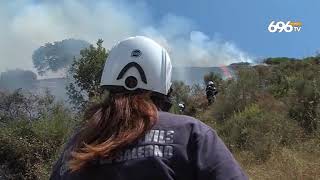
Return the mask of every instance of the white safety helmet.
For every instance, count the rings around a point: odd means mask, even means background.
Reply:
[[[116,44],[110,51],[107,58],[101,80],[101,86],[111,87],[118,86],[124,87],[126,90],[133,91],[139,89],[149,90],[152,91],[167,95],[171,86],[171,81],[172,67],[170,58],[166,50],[156,42],[144,36],[137,36],[135,37],[131,37]]]
[[[209,81],[208,84],[209,85],[214,85],[213,81]]]
[[[184,108],[186,106],[182,103],[180,103],[177,105],[181,108]]]

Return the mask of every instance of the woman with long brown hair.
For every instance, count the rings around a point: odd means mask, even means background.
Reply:
[[[137,36],[119,42],[112,48],[106,62],[101,80],[101,86],[110,92],[103,102],[89,108],[85,114],[87,122],[68,142],[64,151],[54,167],[50,180],[70,180],[99,179],[122,180],[171,180],[175,179],[180,180],[235,179],[248,179],[224,144],[213,129],[198,120],[188,116],[176,115],[166,112],[170,109],[171,75],[172,66],[168,53],[164,48],[149,38]]]

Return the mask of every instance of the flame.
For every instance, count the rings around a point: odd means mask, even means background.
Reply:
[[[224,76],[228,79],[231,79],[232,78],[232,74],[228,68],[228,67],[224,65],[219,67],[222,71]]]

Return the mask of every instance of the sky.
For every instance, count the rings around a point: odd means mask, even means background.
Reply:
[[[70,0],[66,1],[60,0],[0,0],[0,72],[16,68],[34,70],[32,62],[32,54],[34,50],[48,42],[60,41],[69,38],[82,39],[94,44],[101,37],[104,41],[104,46],[110,49],[114,43],[129,36],[144,35],[155,40],[168,49],[174,66],[218,66],[227,65],[234,62],[255,62],[267,57],[293,57],[300,58],[314,55],[319,50],[320,32],[319,16],[320,0],[270,0],[266,1],[248,0],[201,0],[197,1],[185,0],[100,0],[93,1],[85,0]],[[273,21],[297,21],[302,22],[301,32],[290,32],[272,33],[268,32],[268,25]]]
[[[191,19],[197,23],[199,29],[210,36],[217,34],[225,40],[234,42],[243,50],[257,57],[279,56],[298,57],[303,57],[313,55],[320,47],[319,43],[320,39],[319,32],[320,34],[320,16],[319,11],[320,5],[320,1],[316,0],[269,0],[265,1],[249,0],[225,0],[221,1],[217,0],[185,1],[177,1],[163,0],[161,1],[152,1],[152,6],[155,7],[156,17],[161,17],[164,12],[173,12],[177,15],[186,17]],[[271,33],[266,29],[272,20],[279,21],[300,21],[303,25],[300,32],[284,33]]]

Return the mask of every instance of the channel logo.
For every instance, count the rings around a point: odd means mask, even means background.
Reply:
[[[272,20],[268,27],[268,31],[272,33],[279,32],[300,32],[302,27],[302,23],[301,22],[297,22],[287,21],[286,23],[282,21],[277,21],[279,22],[273,21]]]

